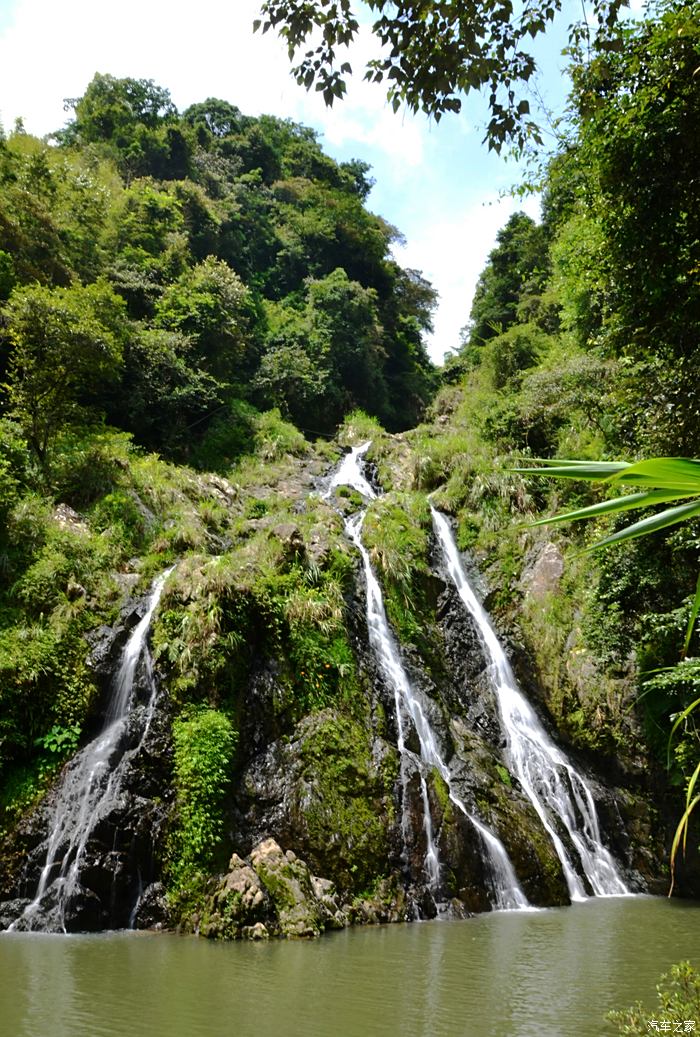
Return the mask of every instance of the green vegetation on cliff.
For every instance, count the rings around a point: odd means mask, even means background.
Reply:
[[[164,88],[151,82],[97,74],[81,98],[71,100],[69,124],[44,142],[17,128],[7,136],[0,131],[0,488],[0,777],[6,826],[43,787],[90,727],[103,690],[88,664],[88,635],[102,624],[113,625],[130,594],[144,592],[153,576],[178,559],[154,638],[159,665],[167,671],[182,744],[197,739],[211,708],[236,730],[243,692],[258,651],[279,661],[277,714],[281,731],[309,712],[333,704],[357,715],[357,667],[346,629],[346,601],[353,568],[338,517],[320,502],[300,514],[294,507],[337,453],[308,445],[310,436],[332,433],[347,412],[360,405],[395,430],[417,420],[434,391],[435,375],[423,345],[436,295],[417,271],[401,269],[389,252],[397,232],[366,208],[370,170],[361,160],[338,164],[323,153],[313,130],[269,116],[253,118],[212,97],[179,113]],[[179,822],[171,837],[171,878],[211,865],[217,807],[212,804],[209,835],[180,768],[175,762]],[[197,829],[196,847],[181,833]],[[196,471],[226,473],[228,481]]]
[[[698,573],[698,520],[691,515],[685,524],[594,558],[580,552],[630,521],[630,515],[603,514],[593,526],[530,528],[535,519],[597,504],[611,488],[573,480],[527,480],[512,469],[531,466],[529,458],[636,459],[653,455],[696,456],[700,429],[695,382],[700,353],[699,211],[695,175],[700,127],[696,75],[700,51],[697,10],[684,3],[660,3],[646,20],[615,29],[612,44],[573,63],[574,88],[564,144],[543,169],[541,225],[519,212],[503,228],[478,285],[462,345],[445,366],[444,385],[432,407],[432,422],[405,436],[413,451],[413,471],[404,488],[436,491],[435,502],[455,515],[461,543],[485,562],[492,590],[489,604],[505,619],[515,617],[543,680],[547,704],[561,726],[579,746],[635,755],[646,741],[664,763],[673,723],[697,697],[697,664],[690,658],[679,666]],[[697,737],[692,713],[673,729],[672,779],[680,784],[691,776],[697,756]],[[697,657],[697,630],[685,651]]]
[[[461,347],[444,366],[439,392],[423,343],[435,293],[417,272],[399,268],[389,251],[395,231],[365,208],[369,171],[362,162],[334,163],[306,128],[266,116],[254,119],[213,98],[180,113],[154,83],[98,75],[73,106],[74,119],[47,144],[18,131],[0,141],[0,825],[5,835],[49,786],[58,768],[92,731],[104,691],[88,657],[100,627],[119,628],[125,603],[146,592],[155,575],[174,563],[152,630],[153,654],[167,697],[171,733],[163,871],[174,908],[190,925],[204,906],[228,900],[210,884],[234,853],[278,856],[301,883],[330,877],[347,903],[392,890],[401,866],[396,803],[398,763],[389,716],[371,683],[356,589],[357,561],[340,517],[360,506],[356,491],[340,489],[331,504],[319,492],[342,447],[372,439],[367,458],[386,493],[368,506],[362,535],[384,590],[389,620],[464,768],[487,778],[472,798],[485,816],[500,818],[534,888],[546,870],[551,901],[562,894],[550,846],[533,834],[497,745],[480,738],[440,697],[447,687],[444,586],[434,574],[428,496],[455,521],[458,541],[484,572],[489,610],[510,634],[517,667],[565,740],[640,784],[651,758],[663,764],[673,729],[671,781],[686,783],[696,764],[697,631],[678,667],[698,570],[698,521],[593,560],[583,551],[621,520],[603,515],[594,528],[534,526],[543,516],[596,504],[606,491],[588,483],[531,481],[514,469],[535,458],[578,457],[586,460],[696,453],[700,421],[696,388],[700,335],[700,211],[697,200],[699,27],[694,7],[669,1],[641,22],[609,31],[608,47],[574,59],[574,93],[564,144],[542,172],[543,214],[539,226],[520,212],[503,228],[479,283]],[[460,820],[435,774],[427,789],[454,853],[465,861]],[[296,844],[258,849],[270,835],[260,803],[275,809],[276,836]],[[647,853],[655,837],[641,809],[631,839]],[[235,932],[232,899],[211,932]],[[402,849],[423,868],[421,825],[413,844]],[[228,875],[248,868],[237,856]]]
[[[18,130],[0,138],[0,303],[5,302],[0,340],[0,371],[6,384],[2,406],[19,424],[44,468],[58,433],[103,421],[133,434],[137,444],[175,458],[222,469],[250,445],[250,408],[278,407],[311,434],[332,432],[348,411],[359,405],[392,428],[407,427],[419,417],[432,392],[434,377],[421,337],[429,327],[436,294],[417,271],[401,269],[389,252],[397,232],[364,206],[371,183],[364,162],[337,163],[324,154],[311,129],[269,116],[250,118],[226,102],[211,98],[178,114],[165,90],[148,81],[96,75],[81,98],[72,101],[73,119],[47,143]]]

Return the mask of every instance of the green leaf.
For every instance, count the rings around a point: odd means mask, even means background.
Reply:
[[[628,466],[623,470],[611,475],[607,481],[611,483],[623,483],[629,485],[647,486],[659,489],[665,488],[679,491],[685,490],[689,494],[700,494],[700,461],[686,458],[677,458],[662,457],[647,459]]]
[[[537,526],[566,521],[576,521],[653,505],[673,501],[686,496],[686,494],[676,494],[651,491],[637,493],[615,498],[569,512],[542,519],[530,524],[533,526]]]
[[[537,461],[547,467],[541,468],[515,468],[510,471],[522,474],[564,478],[596,480],[602,481],[621,472],[630,466],[625,462],[617,462],[573,461],[557,459]]]
[[[700,572],[697,581],[695,595],[687,627],[685,640],[682,653],[683,657],[687,656],[696,620],[700,610]]]
[[[675,879],[675,862],[678,850],[682,842],[683,852],[685,855],[687,833],[690,816],[700,800],[700,796],[696,796],[691,800],[692,792],[695,786],[697,780],[700,775],[700,765],[699,763],[689,783],[686,799],[686,808],[680,820],[675,833],[671,849],[670,857],[671,875],[671,883],[668,895],[670,897],[673,891]]]
[[[690,803],[698,777],[700,776],[700,765],[699,763],[688,784],[686,795],[686,806]]]
[[[650,516],[631,525],[599,541],[586,550],[594,550],[613,543],[618,543],[655,532],[668,526],[682,522],[700,513],[700,501],[695,500],[688,503],[664,511],[656,515]]]
[[[671,730],[668,741],[667,752],[667,766],[670,767],[671,747],[672,741],[675,733],[678,728],[687,718],[700,704],[700,699],[696,699],[677,716]]]

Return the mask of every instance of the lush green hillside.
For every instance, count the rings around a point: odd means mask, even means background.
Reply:
[[[417,481],[459,516],[463,546],[484,553],[505,590],[497,605],[522,612],[523,629],[542,673],[548,675],[550,706],[579,744],[630,746],[636,716],[659,761],[670,758],[673,780],[683,785],[697,764],[697,737],[692,715],[668,739],[676,717],[698,697],[697,631],[680,663],[699,570],[698,519],[596,556],[581,550],[633,520],[639,513],[528,532],[528,522],[602,501],[616,488],[568,480],[527,479],[511,471],[534,458],[634,459],[654,455],[697,456],[700,439],[697,376],[700,348],[700,200],[696,174],[700,157],[700,111],[697,84],[700,38],[697,10],[686,4],[665,4],[646,22],[615,31],[610,46],[574,67],[574,89],[564,144],[542,171],[543,211],[539,226],[520,212],[508,221],[480,279],[461,347],[445,367],[445,385],[433,406],[436,422],[416,434],[421,457]],[[544,539],[566,558],[563,574],[540,600],[518,580],[533,550],[545,551]],[[580,699],[576,687],[596,670],[598,685]]]
[[[180,114],[154,83],[98,76],[74,106],[74,119],[48,144],[17,130],[0,143],[0,261],[2,398],[0,424],[0,758],[3,900],[18,896],[18,874],[37,841],[33,810],[64,761],[96,730],[114,657],[154,576],[175,562],[152,633],[157,672],[167,694],[144,766],[156,833],[152,856],[169,904],[154,915],[224,936],[251,935],[260,901],[274,896],[279,931],[408,916],[423,867],[419,834],[409,848],[397,809],[400,764],[391,705],[368,644],[359,561],[341,521],[361,503],[353,490],[339,490],[330,504],[318,492],[345,446],[372,439],[367,459],[385,494],[368,506],[363,533],[402,655],[463,775],[469,800],[503,837],[535,903],[563,902],[561,871],[502,759],[502,740],[483,693],[482,650],[464,629],[436,554],[427,496],[454,519],[460,546],[480,567],[488,607],[508,644],[521,682],[556,736],[614,789],[600,798],[624,866],[660,890],[667,866],[668,832],[699,754],[693,712],[670,731],[698,695],[697,634],[679,663],[698,573],[698,521],[593,557],[583,550],[624,521],[612,516],[590,526],[533,526],[535,520],[605,499],[606,486],[533,479],[512,470],[533,459],[698,455],[697,367],[700,355],[699,24],[695,8],[673,2],[643,22],[613,30],[593,55],[574,55],[574,95],[561,147],[541,172],[542,222],[517,214],[503,228],[479,283],[462,342],[437,379],[421,344],[435,298],[427,282],[390,259],[391,228],[365,209],[369,171],[361,161],[339,165],[324,155],[311,131],[270,117],[250,119],[225,102],[209,100]],[[422,798],[416,773],[403,789],[418,833],[427,797],[450,865],[443,893],[461,912],[486,906],[478,855],[435,768]],[[319,881],[332,880],[341,899],[316,891],[311,921],[282,919],[287,884],[310,890],[307,863]],[[698,891],[690,868],[680,890]]]
[[[250,407],[277,407],[312,434],[331,432],[349,409],[361,405],[391,428],[407,427],[418,418],[431,394],[434,378],[421,338],[430,323],[435,294],[417,272],[400,268],[389,253],[398,232],[364,207],[371,184],[368,167],[360,161],[338,164],[324,154],[312,130],[271,117],[250,118],[226,102],[210,99],[178,114],[165,90],[150,82],[96,75],[83,97],[71,102],[74,118],[46,144],[18,129],[0,140],[0,299],[6,303],[1,362],[8,383],[2,409],[20,423],[41,463],[61,431],[101,420],[133,434],[137,444],[202,466],[223,467],[247,447],[251,432]]]
[[[337,454],[310,447],[309,439],[333,433],[345,414],[360,404],[393,430],[415,423],[435,390],[435,373],[423,346],[436,296],[419,272],[401,269],[389,252],[398,232],[366,208],[370,169],[361,161],[338,164],[324,154],[312,130],[272,117],[250,118],[226,102],[210,99],[178,114],[165,90],[152,83],[97,74],[83,97],[70,102],[73,116],[65,128],[42,142],[18,127],[0,140],[0,560],[1,778],[7,828],[50,782],[57,766],[90,734],[103,694],[86,635],[118,621],[119,609],[171,560],[193,554],[192,585],[180,609],[166,614],[175,704],[208,703],[234,716],[227,655],[244,635],[236,623],[263,625],[289,595],[303,617],[305,604],[291,572],[271,590],[278,559],[262,531],[259,552],[248,542],[239,565],[252,565],[251,587],[269,604],[225,620],[224,584],[208,585],[206,558],[231,551],[269,511],[282,521],[309,486],[295,475],[272,508],[268,488],[300,459],[314,457],[317,475]],[[334,687],[351,662],[336,614],[348,563],[328,574],[331,600],[315,604],[337,618],[328,642],[290,647],[288,665],[305,670],[293,716],[326,700],[308,674]],[[241,457],[232,483],[221,483],[192,469],[225,472]],[[191,865],[193,848],[181,843],[177,853]],[[336,663],[320,664],[322,647]],[[181,722],[180,737],[198,729]]]

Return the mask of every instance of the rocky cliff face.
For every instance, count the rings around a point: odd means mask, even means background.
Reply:
[[[300,462],[289,459],[268,482],[227,495],[228,506],[236,509],[235,525],[209,546],[212,553],[191,550],[179,563],[153,631],[161,691],[156,718],[138,751],[128,756],[120,793],[108,817],[91,833],[84,873],[85,896],[68,919],[70,929],[180,925],[214,938],[305,936],[357,922],[388,921],[488,910],[492,901],[482,842],[470,821],[457,809],[437,768],[427,774],[427,798],[441,869],[437,886],[426,875],[425,803],[414,735],[407,736],[416,763],[405,763],[401,781],[394,699],[370,648],[365,620],[365,590],[359,559],[344,537],[339,513],[315,494],[329,465],[318,457]],[[503,736],[479,640],[447,577],[428,527],[415,597],[403,603],[411,621],[399,633],[401,659],[447,762],[458,798],[500,837],[529,901],[540,906],[569,902],[560,861],[531,804],[504,763]],[[593,788],[606,837],[632,887],[658,889],[665,836],[641,768],[568,746]],[[55,792],[20,823],[5,851],[0,922],[8,926],[33,894],[45,855],[46,829]],[[236,751],[214,784],[188,785],[171,729],[178,716],[202,716],[219,712],[236,733]],[[504,637],[520,680],[549,732],[560,741],[551,683],[514,623]],[[544,547],[519,575],[525,596],[536,603],[557,592],[562,563],[554,548]],[[120,626],[92,635],[92,667],[104,685],[135,616],[127,611]],[[401,485],[410,459],[403,449],[378,474]],[[341,512],[359,506],[352,492],[339,491],[334,503]],[[139,741],[136,715],[125,729],[125,749],[134,750]],[[391,594],[391,573],[383,571],[377,547],[378,572]],[[202,760],[219,760],[210,744]],[[577,675],[582,687],[596,675]]]
[[[93,931],[138,925],[144,905],[153,899],[152,886],[160,874],[167,821],[172,808],[172,751],[170,733],[170,711],[167,695],[162,695],[146,728],[144,716],[152,689],[142,666],[135,676],[134,705],[110,752],[109,774],[99,812],[85,834],[77,892],[59,912],[57,900],[58,888],[50,884],[60,871],[66,844],[62,841],[47,879],[49,891],[31,922],[22,915],[34,897],[47,862],[50,839],[56,825],[56,812],[62,790],[67,790],[66,803],[81,810],[80,754],[66,764],[48,794],[35,810],[22,819],[15,832],[2,877],[0,923],[4,928],[15,922],[16,929],[33,928],[42,930]],[[91,637],[91,661],[100,689],[92,734],[99,737],[110,695],[110,687],[129,633],[143,616],[145,601],[137,600],[124,607],[120,622],[113,628],[100,628]],[[150,908],[149,920],[154,926],[163,921]]]

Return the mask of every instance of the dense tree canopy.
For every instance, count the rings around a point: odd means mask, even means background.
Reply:
[[[125,329],[124,303],[104,282],[84,287],[59,288],[53,290],[39,286],[24,286],[15,292],[6,310],[10,349],[8,396],[11,414],[20,422],[40,460],[44,460],[48,446],[55,433],[77,416],[85,417],[83,403],[89,401],[91,394],[119,375]]]
[[[529,294],[534,294],[541,290],[547,264],[542,228],[521,211],[514,214],[497,234],[497,245],[490,253],[488,262],[477,283],[468,326],[469,341],[478,345],[507,330],[516,322],[519,310]]]
[[[421,336],[429,326],[436,294],[416,273],[402,271],[389,253],[396,231],[364,206],[371,184],[368,165],[359,160],[338,164],[323,152],[312,129],[270,116],[250,117],[228,102],[210,97],[179,115],[167,91],[150,80],[123,79],[97,74],[82,97],[65,102],[74,117],[50,144],[18,131],[0,140],[0,302],[7,301],[4,338],[0,339],[0,368],[7,372],[7,392],[0,403],[18,419],[42,459],[59,431],[102,416],[148,446],[179,457],[196,451],[216,418],[238,401],[278,407],[310,431],[329,433],[349,409],[360,404],[395,428],[416,420],[431,395],[433,374]],[[94,306],[110,297],[112,309],[102,306],[99,330]],[[53,365],[67,375],[52,387]],[[76,343],[76,362],[71,366],[71,335]]]
[[[700,112],[697,79],[700,62],[700,27],[696,5],[671,0],[659,4],[648,20],[620,26],[610,35],[608,48],[580,58],[572,67],[574,86],[567,137],[560,151],[549,160],[543,180],[543,218],[540,226],[517,213],[501,231],[477,286],[466,336],[466,355],[493,339],[488,356],[505,355],[504,332],[514,341],[526,325],[546,334],[562,332],[561,342],[586,355],[586,363],[616,370],[615,415],[608,418],[609,446],[655,453],[696,454],[700,420],[696,375],[700,345],[700,213],[697,171],[700,166]],[[532,349],[531,362],[538,358],[540,349]]]

